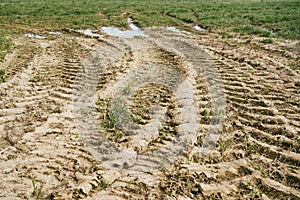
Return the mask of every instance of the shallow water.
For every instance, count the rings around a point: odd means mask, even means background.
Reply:
[[[130,30],[123,31],[118,28],[114,27],[102,27],[101,30],[108,35],[113,36],[125,38],[132,38],[140,36],[143,37],[147,37],[149,36],[145,34],[143,30],[139,29],[138,27],[133,24],[131,24],[128,26],[132,29]]]
[[[84,29],[86,30],[80,30],[77,32],[83,33],[85,35],[95,37],[103,37],[99,34],[93,33],[93,31],[89,29]]]
[[[55,31],[49,31],[48,34],[53,35],[58,35],[63,33],[56,31]]]
[[[180,30],[175,27],[167,27],[168,30],[174,32],[179,32],[177,33],[182,32]]]
[[[24,34],[25,37],[32,38],[40,39],[44,39],[47,37],[43,36],[37,35],[29,33],[30,34]]]
[[[193,27],[195,30],[200,31],[205,31],[207,30],[203,28],[198,25],[197,25]]]
[[[190,32],[184,31],[182,31],[175,27],[167,27],[168,30],[174,32],[179,33],[190,34]]]
[[[132,38],[140,36],[141,37],[147,37],[149,36],[145,34],[143,30],[142,30],[131,22],[134,21],[130,18],[127,19],[128,23],[131,30],[127,30],[123,31],[118,28],[114,27],[103,27],[101,28],[102,32],[106,33],[107,35],[119,37],[126,38]]]

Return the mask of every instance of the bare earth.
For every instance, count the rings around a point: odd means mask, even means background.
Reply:
[[[128,39],[109,37],[89,38],[74,32],[66,32],[60,35],[48,35],[47,39],[32,39],[21,36],[13,39],[14,49],[1,64],[7,75],[7,81],[0,84],[0,199],[210,199],[300,199],[300,93],[299,42],[274,39],[272,44],[262,44],[259,38],[238,36],[223,38],[220,34],[207,32],[187,34],[170,32],[163,28],[150,28],[145,31],[151,37]],[[127,127],[109,127],[107,115],[110,103],[117,96],[125,97],[135,121]],[[225,111],[225,119],[215,122],[213,100],[219,101],[218,108]],[[214,125],[222,123],[221,134],[217,134]],[[298,65],[298,71],[290,68]]]

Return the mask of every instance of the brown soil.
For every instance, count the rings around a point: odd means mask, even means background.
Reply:
[[[223,199],[300,199],[300,106],[299,42],[276,39],[270,44],[260,43],[261,38],[244,36],[224,37],[217,33],[208,32],[187,34],[169,32],[161,28],[150,28],[146,31],[150,38],[123,39],[111,37],[89,38],[73,33],[49,36],[46,40],[32,39],[21,36],[13,39],[14,49],[1,64],[7,76],[6,82],[0,84],[0,199]],[[226,109],[224,121],[214,116],[214,99],[218,109]],[[112,112],[121,117],[122,123],[109,124]],[[128,106],[124,110],[113,110],[112,106],[124,105]],[[222,123],[222,130],[214,127]],[[221,100],[226,94],[226,103]]]

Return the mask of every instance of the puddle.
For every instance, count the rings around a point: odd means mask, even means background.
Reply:
[[[92,30],[88,29],[84,30],[78,30],[79,33],[83,33],[85,35],[93,37],[102,37],[102,35],[94,33],[93,32]]]
[[[197,25],[193,27],[195,30],[200,31],[205,31],[207,30],[203,28],[198,25]]]
[[[167,30],[178,33],[181,33],[190,34],[190,32],[184,31],[182,31],[178,29],[175,27],[167,27]]]
[[[168,30],[174,32],[179,32],[177,33],[182,32],[180,30],[175,27],[167,27]]]
[[[128,20],[129,26],[131,30],[129,30],[123,31],[118,28],[114,27],[103,27],[101,28],[102,32],[106,33],[107,35],[119,37],[126,38],[132,38],[140,36],[143,37],[147,37],[149,36],[145,34],[143,30],[142,30],[138,27],[132,23],[132,19],[130,18],[128,18]]]
[[[49,31],[48,34],[53,35],[59,35],[63,33],[56,31],[55,31]]]
[[[25,37],[32,38],[40,39],[44,39],[47,37],[43,36],[37,35],[29,33],[30,34],[24,34]]]

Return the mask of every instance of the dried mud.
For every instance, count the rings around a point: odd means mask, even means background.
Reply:
[[[0,199],[272,199],[300,199],[300,156],[299,152],[300,112],[300,78],[299,70],[290,69],[299,62],[299,50],[296,42],[274,39],[273,44],[262,44],[259,38],[242,36],[224,37],[217,33],[202,32],[189,35],[171,32],[163,28],[150,28],[145,31],[149,38],[124,39],[111,37],[89,38],[70,33],[55,35],[43,40],[20,37],[14,39],[14,49],[1,64],[7,75],[7,81],[0,84],[0,167]],[[120,124],[110,124],[111,108],[126,102],[126,109],[116,114],[123,115]],[[226,116],[222,117],[222,111],[216,118],[216,110],[223,111]]]

